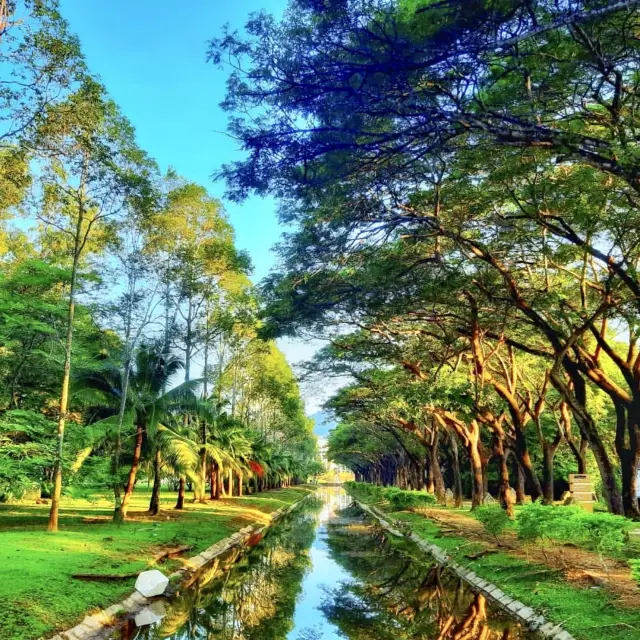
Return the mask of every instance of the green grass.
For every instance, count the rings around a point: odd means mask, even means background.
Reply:
[[[82,581],[70,577],[75,573],[123,574],[142,571],[154,553],[166,545],[189,544],[195,547],[187,555],[194,555],[242,527],[252,523],[267,523],[270,519],[269,514],[304,497],[311,489],[298,487],[200,505],[187,503],[183,512],[167,520],[166,515],[129,521],[119,527],[110,521],[111,504],[107,499],[85,500],[63,500],[60,518],[60,530],[56,535],[45,532],[49,507],[29,504],[1,505],[0,510],[0,633],[1,639],[32,640],[71,626],[81,620],[87,612],[109,606],[132,592],[135,579],[104,583]],[[130,513],[141,512],[147,508],[149,495],[145,490],[134,493]],[[161,497],[163,510],[172,517],[177,494],[166,492]],[[169,571],[180,563],[177,559],[162,565],[163,571]],[[84,518],[104,519],[97,523],[82,522]]]
[[[617,607],[612,596],[602,589],[585,588],[570,583],[546,567],[527,562],[503,552],[488,555],[472,561],[463,557],[486,548],[482,543],[468,540],[462,537],[445,535],[435,523],[422,515],[404,511],[392,511],[383,500],[374,504],[395,519],[407,523],[419,536],[436,544],[447,551],[454,560],[463,566],[467,566],[484,579],[496,584],[506,593],[532,607],[554,622],[560,624],[579,640],[627,640],[640,639],[640,613],[634,609]],[[369,502],[368,497],[359,493],[355,496],[364,502]]]

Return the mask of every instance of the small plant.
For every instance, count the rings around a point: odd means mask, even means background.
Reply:
[[[513,527],[513,522],[505,510],[498,504],[479,506],[473,513],[476,519],[482,524],[485,531],[494,537],[496,541],[500,544],[499,536],[509,528]]]

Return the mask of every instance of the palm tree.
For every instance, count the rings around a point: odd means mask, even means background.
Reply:
[[[205,444],[200,443],[201,461],[201,475],[203,487],[206,480],[207,459],[211,461],[210,481],[211,485],[210,495],[211,499],[220,499],[224,488],[223,479],[225,472],[229,481],[227,494],[232,496],[233,476],[234,472],[238,478],[240,496],[242,492],[244,471],[250,471],[249,462],[251,458],[251,443],[246,434],[246,428],[236,420],[231,418],[221,410],[223,404],[206,400],[199,403],[196,410],[195,421],[204,427],[207,435]]]
[[[159,492],[160,481],[161,447],[155,446],[153,439],[163,431],[163,422],[171,421],[171,416],[187,407],[195,405],[194,389],[200,384],[196,379],[166,390],[171,380],[184,366],[181,360],[165,352],[159,345],[143,345],[137,350],[129,380],[123,426],[135,430],[131,467],[128,474],[121,503],[114,509],[114,520],[122,520],[126,517],[142,456],[144,444],[153,452],[154,488]],[[90,390],[103,401],[102,409],[113,413],[104,420],[114,421],[122,396],[122,373],[120,368],[111,362],[105,362],[101,368],[81,377],[80,382],[85,391]]]

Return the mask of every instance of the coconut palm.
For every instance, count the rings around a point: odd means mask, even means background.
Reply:
[[[120,505],[116,504],[114,519],[120,520],[126,517],[144,449],[153,455],[154,488],[159,492],[162,455],[162,443],[168,439],[166,423],[170,423],[174,415],[196,405],[195,390],[200,381],[194,380],[169,388],[172,379],[183,367],[182,361],[173,355],[165,353],[159,345],[143,345],[137,350],[128,384],[126,408],[124,413],[123,428],[133,432],[133,446],[131,466],[126,480],[124,493]],[[122,395],[122,369],[111,362],[105,362],[101,367],[81,376],[78,383],[84,391],[93,393],[95,398],[101,400],[100,411],[112,414],[102,420],[114,422]]]

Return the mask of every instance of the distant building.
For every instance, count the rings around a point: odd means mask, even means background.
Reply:
[[[328,441],[326,437],[318,436],[317,440],[318,444],[318,449],[321,463],[323,464],[325,471],[330,471],[337,470],[337,466],[333,462],[328,459]]]

